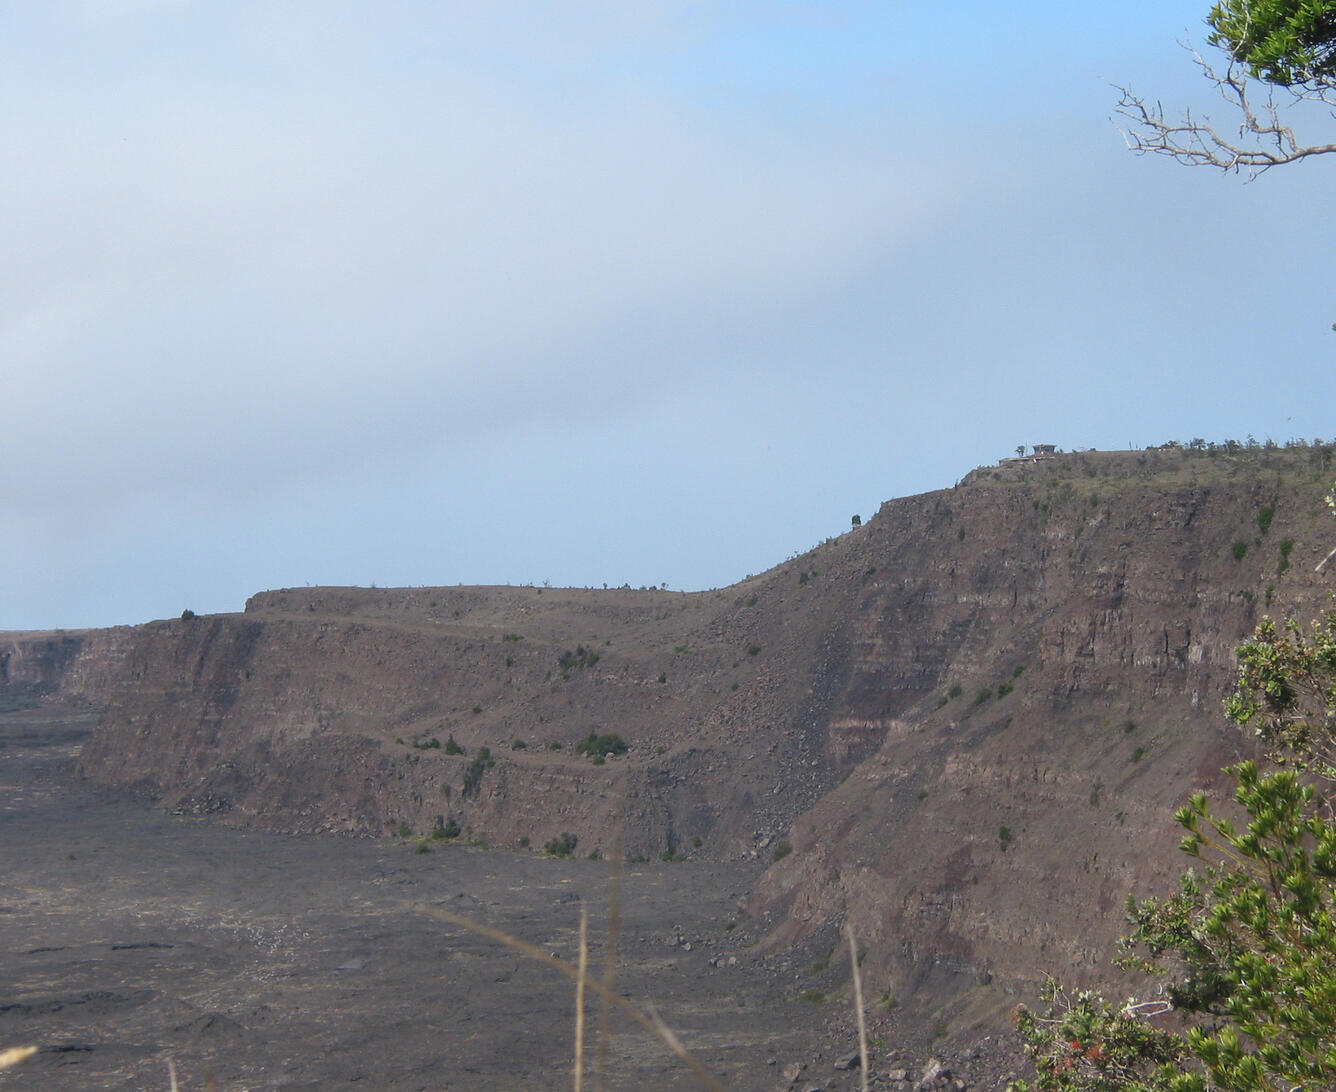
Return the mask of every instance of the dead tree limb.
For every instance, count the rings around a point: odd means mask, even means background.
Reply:
[[[1115,120],[1131,150],[1139,154],[1161,154],[1185,164],[1213,166],[1223,171],[1246,172],[1250,179],[1277,165],[1295,162],[1309,157],[1336,152],[1336,143],[1304,144],[1284,118],[1289,110],[1315,107],[1336,119],[1336,83],[1329,76],[1313,75],[1308,80],[1281,87],[1253,78],[1244,66],[1232,61],[1222,74],[1191,46],[1184,46],[1192,52],[1195,63],[1237,117],[1237,137],[1217,127],[1209,116],[1198,118],[1186,111],[1176,120],[1166,115],[1161,103],[1146,100],[1120,85],[1113,85],[1120,93]],[[1265,87],[1265,101],[1257,105],[1251,91]]]

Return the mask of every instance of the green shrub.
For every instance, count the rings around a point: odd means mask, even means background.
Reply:
[[[997,689],[997,696],[999,699],[1003,698],[1012,692],[1014,688],[1013,684],[1009,682],[1002,682]]]
[[[512,750],[527,750],[527,743],[522,739],[515,739],[511,745]]]
[[[783,859],[792,853],[792,844],[786,839],[780,839],[775,845],[772,854],[772,861],[777,862]]]
[[[615,733],[599,734],[591,730],[588,736],[577,744],[576,752],[581,755],[589,757],[597,762],[611,755],[620,755],[627,752],[628,746],[621,736]]]
[[[746,650],[748,655],[755,656],[759,654],[762,650],[762,646],[758,644],[749,644]]]
[[[1257,517],[1257,524],[1260,530],[1264,534],[1268,532],[1273,520],[1275,511],[1274,505],[1265,505],[1259,511]]]
[[[486,746],[480,748],[476,756],[465,773],[463,784],[463,794],[465,798],[472,799],[478,796],[485,771],[495,765],[495,760]]]
[[[564,858],[572,856],[578,842],[577,836],[569,832],[564,832],[559,836],[550,840],[545,843],[545,852],[551,856]]]
[[[1241,540],[1236,540],[1232,543],[1231,552],[1235,560],[1241,561],[1246,554],[1248,548],[1247,543]]]
[[[195,619],[197,616],[193,610],[186,608],[182,613],[180,617],[182,621],[189,621]]]
[[[466,753],[464,749],[455,740],[452,734],[451,734],[443,748],[444,753],[448,755],[462,755]]]
[[[962,684],[954,683],[948,688],[947,695],[948,700],[952,700],[960,696],[963,692]]]
[[[1277,564],[1277,575],[1283,574],[1290,566],[1290,554],[1294,545],[1294,539],[1290,537],[1285,537],[1280,541],[1279,546],[1280,557]]]
[[[973,705],[978,706],[984,704],[993,697],[993,692],[991,688],[985,687],[979,691],[974,700]]]
[[[512,643],[521,641],[524,639],[522,635],[515,633],[507,633],[503,635],[503,641]]]
[[[570,672],[575,669],[584,670],[593,667],[600,659],[600,654],[579,644],[574,652],[568,650],[563,652],[558,658],[558,662],[563,678],[569,677]]]
[[[998,829],[999,848],[1001,852],[1005,852],[1011,843],[1013,837],[1011,829],[1005,825],[1001,825]]]
[[[461,829],[456,819],[452,816],[447,820],[441,816],[437,816],[430,836],[434,840],[440,841],[457,839],[461,833]]]

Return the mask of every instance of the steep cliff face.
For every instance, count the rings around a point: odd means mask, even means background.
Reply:
[[[54,701],[73,707],[97,707],[104,703],[131,639],[130,626],[97,630],[26,633],[0,633],[0,711],[28,708]]]
[[[1325,486],[1296,466],[1298,482],[1237,467],[1208,479],[1204,457],[1195,483],[1188,468],[1140,479],[1135,464],[1090,461],[1090,478],[1059,465],[977,475],[957,491],[887,504],[869,535],[878,570],[850,624],[855,629],[853,669],[829,729],[832,743],[876,748],[846,780],[794,823],[791,853],[772,868],[753,895],[752,908],[769,925],[772,944],[815,935],[836,944],[835,925],[850,921],[872,955],[864,976],[891,995],[951,998],[960,1013],[1005,1002],[997,986],[1020,988],[1051,973],[1105,983],[1127,893],[1164,891],[1181,866],[1171,812],[1191,790],[1221,794],[1220,766],[1253,750],[1253,742],[1225,724],[1221,704],[1234,682],[1233,649],[1264,612],[1309,616],[1327,602],[1327,583],[1313,571],[1336,537],[1319,501]]]
[[[1220,766],[1251,745],[1224,724],[1220,706],[1232,682],[1232,650],[1264,611],[1309,613],[1326,602],[1326,583],[1313,571],[1334,537],[1322,501],[1331,448],[1211,456],[1186,452],[1091,453],[976,472],[954,489],[889,502],[865,525],[730,589],[699,593],[521,588],[299,589],[256,595],[241,615],[159,623],[135,629],[81,768],[86,777],[140,788],[170,807],[278,829],[379,834],[452,818],[474,839],[537,846],[567,830],[588,850],[730,858],[781,853],[750,901],[775,946],[798,940],[827,948],[848,919],[870,950],[867,975],[876,989],[1001,1011],[1005,988],[1028,988],[1045,970],[1107,976],[1105,958],[1128,890],[1145,890],[1178,869],[1169,812],[1189,790],[1218,788]],[[629,752],[597,766],[575,749],[590,732],[622,735]]]
[[[620,836],[627,852],[646,856],[700,849],[719,857],[752,854],[834,781],[820,761],[820,720],[796,716],[807,708],[804,642],[785,641],[786,618],[761,600],[782,601],[759,582],[755,591],[687,595],[654,591],[578,592],[528,588],[396,590],[321,589],[256,596],[242,615],[157,623],[138,629],[106,714],[81,760],[84,775],[141,789],[170,806],[278,829],[383,834],[406,827],[420,833],[451,817],[472,837],[511,844],[527,839],[535,846],[570,830],[585,850],[608,850]],[[589,732],[622,735],[630,753],[597,766],[576,749]],[[744,806],[751,781],[786,787],[773,801]],[[791,768],[810,753],[810,771]]]

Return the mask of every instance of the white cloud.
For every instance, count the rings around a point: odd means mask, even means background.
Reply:
[[[358,447],[510,424],[477,417],[477,406],[526,406],[540,390],[557,416],[583,403],[647,396],[661,369],[674,366],[680,382],[720,365],[718,360],[665,361],[656,352],[711,326],[760,322],[863,267],[960,200],[961,185],[941,163],[913,162],[841,132],[757,133],[704,124],[661,96],[608,102],[577,86],[564,102],[533,97],[528,88],[466,72],[447,53],[436,72],[403,76],[363,65],[360,84],[343,83],[353,42],[341,36],[328,62],[307,53],[298,64],[301,82],[285,85],[275,46],[267,37],[264,57],[217,57],[183,86],[166,87],[137,72],[112,81],[28,72],[27,98],[37,105],[15,134],[23,151],[0,192],[15,214],[0,229],[10,263],[0,310],[0,353],[20,375],[4,410],[0,457],[13,468],[38,444],[71,454],[20,474],[9,495],[33,505],[84,494],[110,504],[119,495],[164,488],[225,489],[239,476],[271,481],[350,458]],[[597,355],[594,350],[636,328],[663,331],[640,362]],[[253,82],[232,82],[233,65],[250,72]]]

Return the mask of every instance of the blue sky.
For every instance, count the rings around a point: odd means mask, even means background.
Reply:
[[[1331,181],[1336,162],[1309,161],[1251,182],[1129,154],[1110,120],[1119,81],[1170,106],[1215,107],[1178,40],[1201,33],[1207,4],[1028,5],[1000,20],[993,4],[578,1],[567,3],[193,3],[188,0],[61,0],[0,10],[0,240],[9,259],[0,273],[0,561],[11,576],[0,600],[0,629],[75,628],[240,608],[250,592],[285,585],[504,583],[723,586],[840,532],[890,498],[942,487],[1026,442],[1105,448],[1190,439],[1332,436]]]

